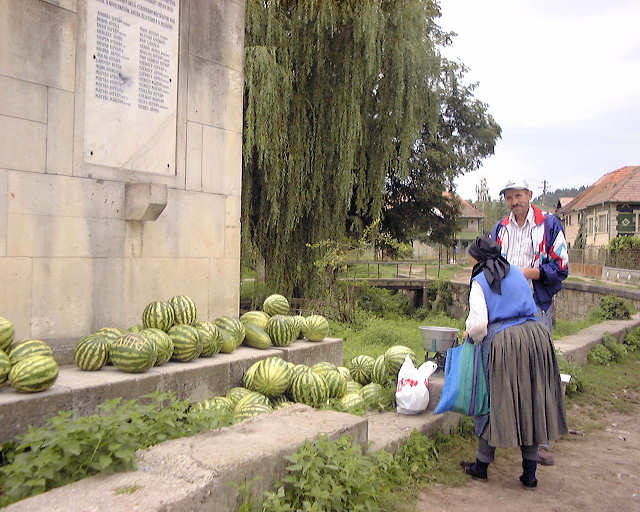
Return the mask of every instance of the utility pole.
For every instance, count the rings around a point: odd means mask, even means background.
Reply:
[[[547,187],[547,180],[545,180],[547,179],[543,180],[543,195],[546,195]]]

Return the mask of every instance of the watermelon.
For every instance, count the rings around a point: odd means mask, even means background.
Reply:
[[[239,319],[245,326],[248,324],[253,324],[258,326],[264,329],[269,318],[269,315],[261,311],[250,311],[243,314]]]
[[[369,383],[361,388],[360,393],[364,400],[367,407],[373,407],[377,406],[381,402],[383,389],[381,385],[377,383]]]
[[[225,411],[230,412],[233,410],[233,405],[230,400],[226,397],[222,396],[217,396],[207,400],[207,409],[216,409]]]
[[[112,327],[103,327],[94,333],[107,338],[110,341],[114,341],[119,338],[125,334],[125,332],[118,328]]]
[[[248,389],[243,387],[234,387],[227,392],[226,398],[228,398],[232,404],[233,407],[235,407],[236,403],[243,397],[247,394],[252,392]]]
[[[116,367],[122,371],[130,373],[141,373],[146,371],[155,364],[157,357],[157,349],[155,343],[145,336],[138,333],[128,333],[119,338],[110,345],[110,356],[111,360]]]
[[[391,379],[386,367],[385,359],[385,355],[380,355],[375,359],[372,370],[371,378],[371,382],[379,384],[383,386],[387,385]]]
[[[270,405],[259,403],[252,402],[241,405],[241,407],[236,407],[234,410],[233,422],[240,422],[245,420],[251,417],[261,414],[269,413],[273,411],[272,407]]]
[[[0,317],[0,350],[7,352],[10,346],[14,339],[15,332],[13,324],[7,318]]]
[[[294,326],[294,339],[302,338],[302,331],[306,326],[306,322],[304,317],[300,315],[295,315],[290,317]]]
[[[292,379],[300,374],[311,370],[307,365],[302,364],[296,364],[292,369]]]
[[[353,358],[349,369],[352,379],[363,385],[368,384],[371,380],[371,376],[373,368],[374,360],[371,356],[364,355],[360,355]]]
[[[201,340],[203,347],[200,357],[211,357],[220,352],[223,340],[221,332],[214,323],[205,321],[203,322],[196,322],[195,325]]]
[[[282,359],[275,357],[270,357],[258,363],[252,375],[249,389],[251,389],[271,398],[281,395],[288,389],[291,383],[292,371],[286,363]]]
[[[183,324],[177,324],[170,328],[168,333],[174,346],[172,359],[182,362],[187,362],[192,361],[199,357],[203,349],[203,346],[197,329],[191,325]]]
[[[173,308],[168,302],[159,301],[155,301],[148,304],[145,308],[142,315],[142,324],[144,328],[156,328],[161,330],[167,332],[174,323],[175,319],[175,314]]]
[[[165,332],[157,328],[147,328],[140,332],[140,334],[148,338],[156,345],[157,355],[155,366],[160,366],[169,361],[173,354],[174,346],[171,337]]]
[[[302,334],[310,341],[322,341],[328,335],[329,329],[328,321],[322,315],[311,315],[305,318],[305,326],[303,327]]]
[[[415,365],[417,364],[417,360],[415,352],[411,348],[400,345],[396,345],[387,349],[384,355],[386,369],[391,378],[397,378],[398,372],[404,361],[406,355],[409,355]]]
[[[324,377],[315,372],[308,371],[300,374],[294,378],[289,391],[294,401],[312,406],[319,406],[325,403],[328,397],[328,389]]]
[[[268,321],[265,330],[275,346],[289,346],[294,340],[294,327],[289,317],[282,315],[273,315]]]
[[[193,300],[187,296],[182,295],[178,296],[175,296],[169,299],[168,303],[172,307],[174,314],[174,324],[180,324],[191,325],[195,323],[197,318],[197,309]]]
[[[234,341],[235,345],[234,349],[238,347],[244,340],[246,332],[244,325],[239,319],[232,318],[228,316],[223,316],[216,319],[215,324],[217,327],[225,330],[232,334]]]
[[[256,370],[262,361],[258,361],[250,366],[245,372],[243,376],[243,386],[248,389],[253,389],[253,376]]]
[[[346,384],[346,393],[359,393],[363,386],[357,382],[352,380],[348,380]]]
[[[256,324],[249,323],[245,323],[245,335],[244,344],[250,347],[261,349],[266,349],[272,346],[271,339],[264,329]]]
[[[322,361],[311,366],[310,368],[312,371],[316,371],[322,374],[327,371],[337,371],[337,366],[332,363],[326,361]]]
[[[296,404],[288,400],[286,396],[282,395],[275,398],[271,399],[271,405],[274,411],[285,407],[291,406]]]
[[[53,357],[53,352],[50,346],[41,340],[30,339],[28,340],[24,340],[15,345],[8,354],[12,365],[14,365],[20,361],[28,357],[38,355]]]
[[[0,385],[6,381],[11,368],[10,360],[8,356],[4,351],[0,350]]]
[[[340,366],[336,368],[345,378],[348,381],[353,380],[349,371],[349,369],[343,366]]]
[[[327,385],[329,398],[340,398],[346,393],[347,387],[347,382],[343,375],[336,370],[325,370],[321,375],[323,376]]]
[[[52,357],[44,355],[35,355],[21,360],[12,366],[9,375],[9,381],[12,387],[18,391],[25,392],[36,392],[43,391],[51,387],[57,378],[59,372],[59,368],[56,362]]]
[[[345,411],[351,411],[357,409],[366,409],[366,404],[363,398],[359,392],[355,392],[345,394],[338,402],[338,407]]]
[[[109,343],[107,338],[99,335],[93,334],[84,337],[79,341],[74,350],[74,360],[79,369],[85,371],[96,371],[101,369],[107,362],[109,355]]]
[[[274,294],[269,296],[264,300],[263,305],[263,311],[270,316],[279,315],[286,315],[289,313],[290,307],[288,300],[283,296],[278,294]]]
[[[270,400],[264,395],[258,392],[250,390],[241,397],[240,397],[234,405],[233,411],[236,411],[241,408],[248,404],[260,404],[264,405],[271,406]]]

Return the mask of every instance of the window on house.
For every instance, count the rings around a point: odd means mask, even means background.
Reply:
[[[471,230],[475,230],[475,220],[473,219],[468,219],[467,222],[467,229]]]
[[[609,215],[605,214],[603,215],[599,215],[598,218],[598,222],[597,231],[600,232],[607,232],[607,220],[608,216]]]
[[[594,224],[593,220],[594,221],[593,217],[589,217],[587,220],[587,232],[588,234],[592,234],[593,232]]]

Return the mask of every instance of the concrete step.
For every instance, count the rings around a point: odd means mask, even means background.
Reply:
[[[294,363],[311,365],[321,361],[328,361],[338,365],[342,364],[343,352],[343,340],[335,338],[327,338],[321,342],[297,341],[287,347],[278,347],[262,350],[241,346],[229,354],[219,354],[211,358],[201,358],[188,363],[170,362],[140,374],[123,373],[110,365],[97,372],[84,372],[73,366],[62,366],[56,384],[46,391],[30,394],[19,393],[7,385],[0,387],[0,444],[27,430],[30,424],[36,427],[43,425],[47,419],[64,410],[73,410],[76,417],[96,413],[98,405],[106,400],[121,397],[125,399],[135,398],[154,391],[174,391],[179,398],[196,401],[224,394],[233,387],[242,385],[242,375],[253,363],[271,356],[277,356]]]

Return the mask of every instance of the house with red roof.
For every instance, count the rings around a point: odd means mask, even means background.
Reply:
[[[589,187],[560,209],[559,214],[565,228],[565,235],[569,248],[573,247],[576,238],[581,224],[584,225],[585,245],[595,247],[604,247],[608,245],[610,240],[618,236],[633,235],[640,236],[640,166],[625,166],[604,175]]]

